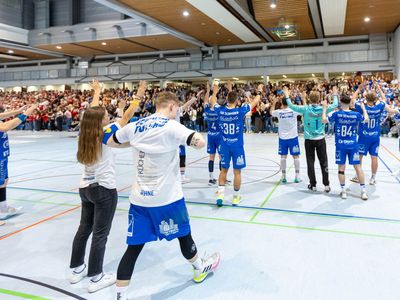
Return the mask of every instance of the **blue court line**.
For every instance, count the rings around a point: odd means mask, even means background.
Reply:
[[[392,171],[389,167],[381,157],[381,156],[378,155],[378,156],[380,160],[385,166],[389,171],[392,175],[393,173]],[[400,179],[397,177],[394,178],[400,183]]]
[[[29,175],[42,172],[42,171],[46,171],[58,168],[66,167],[64,166],[52,166],[52,167],[40,170],[34,171],[32,173],[32,171],[20,174],[14,175],[10,175],[11,178],[20,177],[20,176]]]
[[[294,213],[308,215],[318,216],[333,217],[352,219],[369,220],[374,221],[380,221],[393,222],[400,223],[400,219],[395,219],[374,217],[362,216],[358,216],[339,214],[326,213],[305,211],[297,210],[293,210],[274,208],[261,207],[249,206],[237,205],[239,206],[233,206],[224,204],[223,207],[228,207],[234,209],[247,209],[269,211],[275,212]],[[78,192],[64,191],[31,188],[17,187],[8,186],[7,188],[22,190],[26,190],[35,191],[57,193],[78,195]],[[196,205],[210,206],[212,207],[216,206],[215,204],[185,200],[186,203]],[[120,198],[128,199],[130,196],[122,195],[117,196]]]

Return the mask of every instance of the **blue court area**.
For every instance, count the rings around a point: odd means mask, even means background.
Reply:
[[[367,186],[369,200],[365,202],[359,199],[359,185],[348,182],[348,200],[340,200],[333,138],[327,138],[330,176],[332,191],[329,195],[322,192],[321,175],[316,162],[319,192],[308,192],[303,138],[300,139],[302,183],[293,184],[294,170],[292,158],[288,159],[288,184],[280,184],[278,140],[276,135],[245,134],[247,168],[243,170],[242,203],[237,207],[229,206],[233,188],[228,186],[226,194],[227,205],[221,208],[214,206],[216,187],[208,187],[208,157],[205,149],[198,151],[187,148],[187,175],[192,181],[183,187],[192,223],[193,237],[201,254],[219,251],[222,259],[219,269],[202,284],[193,284],[191,267],[181,255],[178,242],[156,242],[146,245],[138,260],[129,291],[129,297],[136,300],[155,299],[294,299],[298,300],[321,299],[363,299],[399,299],[400,291],[400,195],[400,179],[390,176],[400,165],[397,139],[383,137],[380,149],[380,162],[376,186]],[[5,226],[0,227],[0,299],[113,299],[115,291],[113,287],[89,295],[86,290],[88,279],[71,286],[67,280],[72,241],[79,223],[80,201],[77,191],[81,169],[75,158],[77,139],[72,133],[38,133],[12,132],[10,136],[11,154],[9,165],[10,183],[7,192],[10,205],[24,207],[23,214],[8,220]],[[119,197],[119,203],[108,242],[104,264],[106,272],[115,271],[125,248],[128,202],[133,167],[130,149],[116,150]],[[366,177],[370,177],[370,158],[363,160]],[[354,170],[349,168],[346,173],[348,180],[355,175]],[[233,179],[230,171],[228,178]]]

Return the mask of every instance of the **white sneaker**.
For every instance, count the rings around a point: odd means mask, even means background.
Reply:
[[[6,224],[4,221],[0,221],[0,226],[2,226]]]
[[[87,275],[88,273],[87,269],[88,269],[86,265],[85,264],[85,268],[79,273],[78,273],[73,270],[69,276],[69,281],[71,284],[75,284],[79,282],[84,279]]]
[[[343,191],[340,193],[340,197],[343,199],[347,199],[347,192]]]
[[[2,209],[0,212],[0,220],[4,220],[9,218],[21,212],[23,207],[19,207],[15,208],[10,206],[6,206],[8,207],[3,211]]]
[[[205,280],[205,279],[208,275],[209,274],[215,271],[219,265],[220,261],[220,254],[218,253],[214,253],[214,254],[205,259],[202,259],[202,265],[201,269],[194,269],[194,275],[193,279],[196,283],[200,283]]]
[[[362,192],[361,195],[361,199],[365,201],[366,200],[368,200],[368,196],[366,192]]]
[[[99,281],[95,282],[94,283],[91,279],[88,288],[88,292],[91,293],[93,293],[97,291],[112,285],[116,282],[116,274],[110,273],[105,273]]]
[[[325,186],[324,188],[324,192],[327,193],[329,193],[331,190],[330,186]]]
[[[369,182],[370,185],[375,185],[376,183],[376,179],[375,178],[371,178]]]

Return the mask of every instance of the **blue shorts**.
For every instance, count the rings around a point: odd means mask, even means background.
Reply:
[[[3,158],[5,159],[0,160],[0,185],[3,185],[8,178],[8,158]]]
[[[361,137],[363,138],[359,138],[358,143],[359,148],[359,152],[360,154],[365,156],[369,154],[368,153],[372,156],[378,156],[380,141],[380,139],[368,139],[368,137]]]
[[[232,158],[233,165],[233,169],[241,169],[246,167],[246,162],[244,150],[243,146],[229,146],[221,144],[220,147],[221,163],[221,167],[225,169],[229,169],[231,160]]]
[[[284,139],[279,138],[279,147],[278,154],[281,155],[287,155],[290,149],[290,154],[294,156],[300,155],[300,149],[299,144],[298,137],[294,137],[296,138],[288,139],[284,140]]]
[[[186,156],[185,146],[184,145],[180,145],[179,148],[179,156]]]
[[[127,245],[138,245],[153,241],[165,239],[169,241],[173,239],[188,235],[191,231],[189,221],[189,217],[185,203],[184,198],[167,205],[158,207],[144,207],[131,204],[128,216],[128,222]]]
[[[341,165],[347,164],[346,163],[346,157],[348,157],[349,163],[351,165],[359,165],[360,163],[360,159],[359,152],[358,148],[348,149],[336,148],[336,164]]]
[[[216,154],[217,150],[220,152],[219,148],[221,139],[221,136],[219,135],[208,135],[207,138],[207,153],[210,154]]]

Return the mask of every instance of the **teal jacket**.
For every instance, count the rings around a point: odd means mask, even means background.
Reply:
[[[325,136],[325,125],[322,121],[322,106],[313,104],[307,105],[296,105],[291,102],[290,98],[287,98],[286,100],[289,107],[294,111],[299,113],[303,115],[304,131],[304,139],[317,139]],[[338,106],[338,98],[335,94],[333,103],[327,107],[327,114],[335,110]]]

